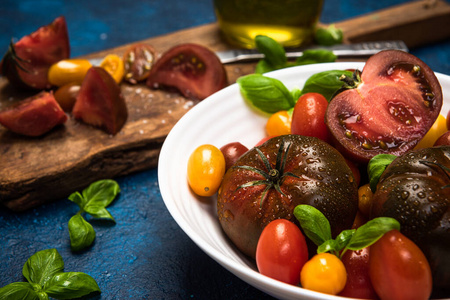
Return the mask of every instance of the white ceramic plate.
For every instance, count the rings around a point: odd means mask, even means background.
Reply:
[[[163,200],[170,213],[181,228],[202,250],[224,267],[249,284],[275,297],[283,299],[343,299],[315,292],[274,280],[260,274],[257,270],[255,262],[240,253],[228,239],[223,232],[218,221],[216,211],[216,198],[200,199],[191,192],[186,179],[188,159],[193,150],[202,144],[212,144],[219,148],[228,143],[237,141],[250,148],[265,136],[265,126],[267,118],[250,109],[241,96],[237,84],[233,84],[202,101],[189,111],[173,128],[164,142],[159,159],[158,172],[159,185]],[[319,72],[327,70],[362,69],[365,64],[358,62],[344,63],[328,63],[289,68],[265,74],[280,80],[290,89],[297,87],[301,89],[309,76]],[[442,74],[436,74],[442,86],[444,97],[450,97],[450,77]],[[446,99],[442,109],[442,113],[445,117],[450,107],[450,99]]]

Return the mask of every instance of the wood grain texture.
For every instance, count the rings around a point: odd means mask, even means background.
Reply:
[[[70,118],[64,126],[59,126],[44,136],[36,138],[23,137],[0,128],[0,202],[13,210],[21,211],[46,202],[65,198],[71,193],[82,189],[92,182],[100,179],[116,177],[147,169],[156,167],[160,148],[166,136],[177,121],[195,105],[197,101],[186,99],[175,91],[151,90],[143,84],[133,85],[122,83],[121,88],[125,98],[129,112],[128,120],[122,130],[114,136]],[[412,35],[399,29],[408,25],[408,21],[415,24],[417,19],[410,16],[416,9],[422,24],[441,24],[449,21],[448,17],[443,20],[442,15],[448,15],[448,5],[437,0],[438,9],[424,12],[418,8],[399,7],[365,16],[336,23],[336,27],[343,29],[346,42],[352,42],[392,38],[405,40]],[[174,46],[183,43],[199,43],[215,51],[231,48],[222,40],[217,24],[208,24],[145,40],[140,42],[149,44],[160,54]],[[14,90],[4,78],[0,78],[0,110],[32,94],[26,92]],[[255,63],[225,65],[229,84],[234,83],[238,77],[254,72]],[[89,59],[100,59],[111,52],[122,56],[130,44],[84,56]],[[408,44],[416,44],[420,41],[442,38],[443,34],[437,35],[429,34]],[[406,16],[398,13],[402,9],[409,12]],[[394,28],[390,36],[385,33]],[[450,31],[450,26],[446,27],[446,34]]]

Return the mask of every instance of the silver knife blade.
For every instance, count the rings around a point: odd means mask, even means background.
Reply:
[[[394,49],[408,52],[409,50],[405,43],[399,40],[393,40],[391,41],[386,41],[366,42],[350,44],[341,44],[327,47],[323,46],[317,46],[293,49],[288,47],[286,50],[286,56],[289,58],[293,58],[300,57],[303,53],[304,50],[311,49],[325,49],[333,52],[338,57],[359,57],[370,56],[384,50]],[[231,50],[219,51],[215,53],[223,64],[228,64],[238,62],[259,60],[263,58],[265,54],[259,53],[257,49],[233,49]]]

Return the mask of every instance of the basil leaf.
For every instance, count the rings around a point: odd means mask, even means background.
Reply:
[[[55,274],[62,271],[64,268],[64,264],[63,260],[61,256],[56,249],[48,249],[37,252],[28,259],[24,265],[22,271],[23,275],[30,283],[34,283],[38,284],[42,286]]]
[[[331,51],[323,49],[309,49],[311,50],[306,50],[304,51],[302,56],[298,57],[296,60],[296,65],[316,64],[317,63],[335,62],[337,58],[337,56]]]
[[[113,217],[108,211],[105,207],[93,205],[89,205],[85,207],[85,211],[94,217],[97,218],[109,219],[115,223],[115,219]]]
[[[335,239],[337,244],[336,249],[336,251],[340,251],[345,248],[352,238],[353,236],[356,231],[356,229],[350,229],[346,230],[343,230]]]
[[[266,60],[262,59],[263,60],[259,60],[255,68],[255,73],[257,74],[261,74],[269,72],[276,70],[276,68],[275,68],[269,64]]]
[[[315,207],[308,205],[297,205],[294,210],[294,215],[300,223],[301,226],[305,234],[318,246],[319,246],[325,242],[332,239],[331,234],[331,230],[329,222],[325,216],[317,209]]]
[[[59,299],[72,299],[82,297],[94,292],[101,292],[100,288],[94,279],[90,276],[84,273],[80,272],[65,272],[63,273],[59,273],[53,276],[49,282],[44,286],[44,291],[50,296]]]
[[[359,250],[369,246],[376,242],[380,238],[386,233],[394,229],[400,230],[400,224],[396,219],[388,217],[379,217],[371,220],[366,223],[358,228],[356,230],[351,239],[345,248],[352,250]]]
[[[282,82],[276,79],[257,74],[251,74],[236,79],[243,97],[257,108],[266,113],[274,113],[281,110],[288,110],[295,105],[295,103],[290,92]]]
[[[24,300],[38,300],[39,298],[38,294],[34,291],[33,287],[30,283],[26,282],[16,282],[7,285],[1,288],[0,289],[0,299],[9,300],[23,299]]]
[[[397,156],[389,154],[381,154],[374,156],[369,162],[367,167],[368,171],[370,188],[371,188],[372,192],[375,192],[376,190],[377,185],[381,176],[387,167]]]
[[[92,244],[96,236],[95,230],[93,228],[91,224],[84,220],[84,218],[80,214],[76,214],[69,221],[68,226],[72,250],[79,251],[84,249]]]
[[[318,246],[317,251],[318,255],[320,253],[331,252],[335,252],[338,247],[336,240],[330,239],[329,239]]]
[[[343,40],[343,32],[342,30],[335,27],[335,24],[330,24],[328,27],[324,28],[322,27],[317,29],[315,32],[314,38],[316,42],[320,45],[329,46],[337,44],[341,44]]]
[[[86,202],[85,198],[77,191],[78,192],[75,192],[70,195],[69,195],[68,199],[73,202],[77,204],[80,208],[84,207],[84,206]]]
[[[256,47],[260,53],[264,54],[264,61],[266,61],[268,65],[273,67],[275,69],[283,68],[287,62],[287,59],[285,51],[281,44],[280,44],[273,39],[267,36],[259,35],[255,37],[255,41]]]
[[[333,95],[342,87],[344,83],[339,79],[343,73],[351,78],[354,74],[350,71],[342,70],[331,70],[329,71],[325,71],[314,74],[308,78],[302,90],[302,94],[313,92],[321,94],[329,101],[330,101]]]
[[[293,88],[290,92],[294,101],[297,102],[301,94],[301,90],[297,88]]]
[[[100,180],[91,184],[91,185],[82,191],[83,196],[87,201],[85,205],[92,205],[94,204],[100,206],[106,207],[113,201],[116,196],[120,191],[120,188],[116,181],[108,179],[105,180]]]

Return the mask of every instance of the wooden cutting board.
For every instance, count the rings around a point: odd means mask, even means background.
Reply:
[[[65,198],[71,193],[82,189],[92,182],[100,179],[116,177],[151,168],[156,167],[160,149],[165,138],[176,122],[198,102],[183,97],[178,93],[150,89],[143,85],[131,85],[123,82],[121,86],[129,111],[129,117],[123,129],[116,136],[111,136],[102,131],[76,121],[70,118],[65,125],[54,129],[44,136],[36,138],[22,137],[0,127],[0,202],[15,211],[24,210],[46,202]],[[335,23],[336,27],[343,29],[346,43],[387,39],[402,39],[411,47],[450,37],[450,6],[442,1],[417,1],[341,22]],[[215,51],[229,49],[222,39],[217,24],[209,24],[142,41],[153,46],[159,54],[176,45],[188,42],[199,43]],[[29,95],[14,90],[4,78],[0,78],[0,109]],[[255,63],[225,65],[230,85],[240,76],[253,73]],[[126,45],[85,56],[85,58],[102,58],[112,52],[121,56],[130,45]],[[443,30],[432,30],[432,28],[443,28]]]

